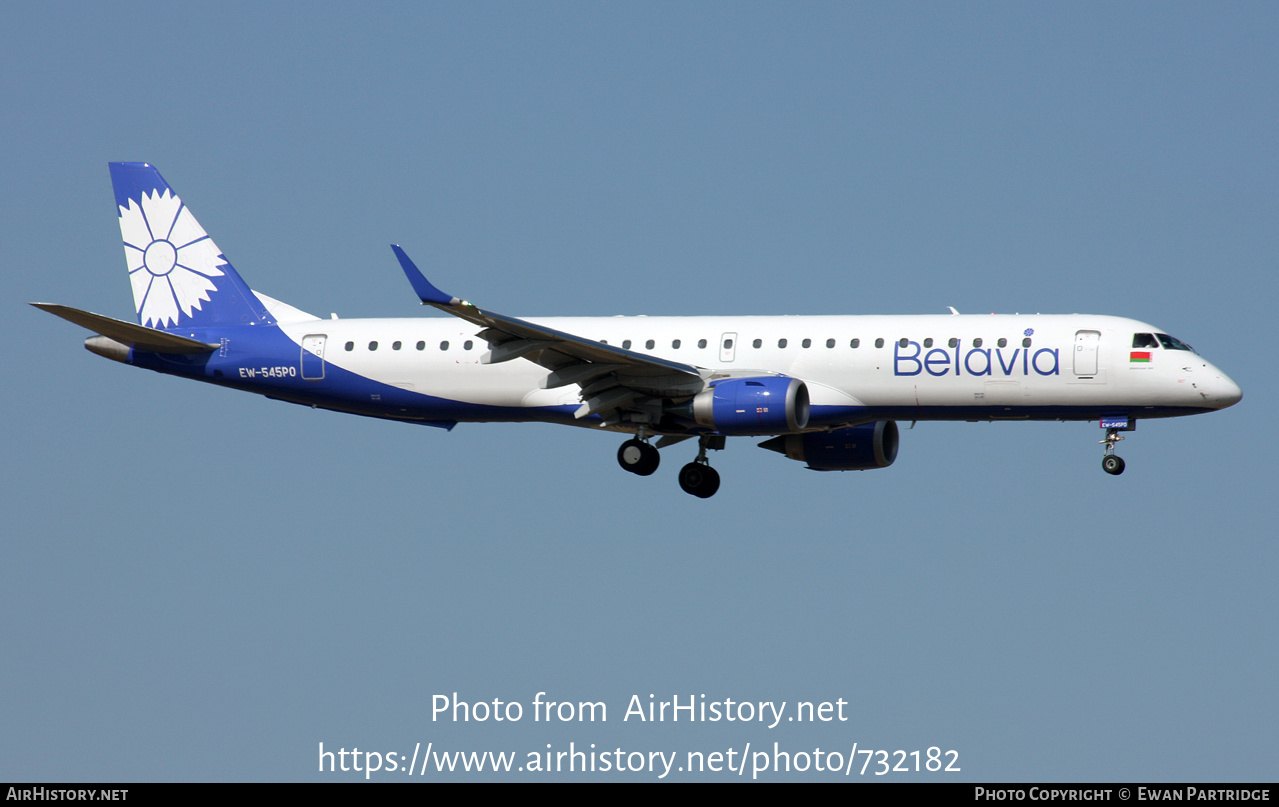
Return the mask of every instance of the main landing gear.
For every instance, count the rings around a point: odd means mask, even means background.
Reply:
[[[641,476],[645,476],[653,474],[659,466],[660,456],[658,449],[648,443],[646,439],[633,438],[623,443],[618,452],[618,461],[623,469]]]
[[[723,435],[701,435],[699,439],[699,451],[696,459],[682,467],[679,473],[679,484],[684,491],[700,498],[709,498],[717,492],[720,486],[720,477],[717,471],[710,466],[707,457],[707,450],[722,450],[726,442]],[[618,462],[623,469],[641,476],[653,475],[660,463],[660,456],[657,448],[650,444],[646,433],[642,430],[637,437],[625,441],[618,449]]]
[[[696,459],[682,467],[679,474],[679,484],[685,492],[700,498],[709,498],[717,492],[720,486],[720,477],[717,471],[709,465],[707,457],[708,447],[718,450],[723,448],[724,440],[722,436],[704,435],[699,438],[699,452]],[[712,444],[718,436],[718,445]]]
[[[1112,475],[1122,474],[1125,468],[1125,461],[1114,453],[1115,444],[1125,438],[1120,436],[1117,429],[1108,429],[1106,438],[1100,442],[1105,445],[1105,452],[1102,462],[1103,471]]]

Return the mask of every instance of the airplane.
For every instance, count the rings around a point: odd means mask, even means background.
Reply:
[[[1242,400],[1240,387],[1186,344],[1152,325],[1122,317],[1087,315],[948,315],[518,318],[495,313],[436,288],[397,244],[391,248],[420,302],[451,316],[428,318],[321,319],[250,288],[153,165],[121,161],[109,164],[138,321],[128,322],[53,303],[31,304],[96,333],[85,341],[87,350],[111,360],[316,408],[443,428],[466,422],[551,422],[626,434],[617,454],[621,468],[644,477],[658,470],[661,448],[696,438],[697,456],[679,470],[679,484],[686,493],[709,499],[721,485],[707,452],[724,448],[728,437],[768,437],[758,445],[821,471],[877,469],[893,465],[900,444],[899,421],[1095,420],[1104,431],[1103,471],[1116,476],[1126,469],[1114,446],[1143,419],[1175,417],[1223,409]]]

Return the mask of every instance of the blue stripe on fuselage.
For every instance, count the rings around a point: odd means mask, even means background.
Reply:
[[[298,404],[375,417],[443,425],[446,421],[499,422],[542,421],[583,425],[573,418],[574,405],[536,408],[494,406],[450,400],[385,384],[326,362],[324,379],[315,382],[302,379],[299,366],[300,346],[275,326],[245,326],[202,330],[183,329],[181,334],[212,343],[223,342],[223,350],[201,355],[165,355],[131,350],[130,363],[139,367],[260,394]]]

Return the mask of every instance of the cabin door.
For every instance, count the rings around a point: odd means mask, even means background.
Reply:
[[[1075,375],[1082,377],[1096,377],[1098,369],[1098,354],[1100,335],[1098,331],[1085,330],[1076,332],[1073,365]]]
[[[303,380],[318,381],[323,379],[325,374],[324,359],[324,353],[327,336],[322,334],[305,335],[302,341],[301,360],[301,372]]]

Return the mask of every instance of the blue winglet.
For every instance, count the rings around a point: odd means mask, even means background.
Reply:
[[[392,244],[391,246],[403,270],[416,293],[424,304],[447,305],[455,303],[458,299],[442,292],[429,282],[399,245]]]

